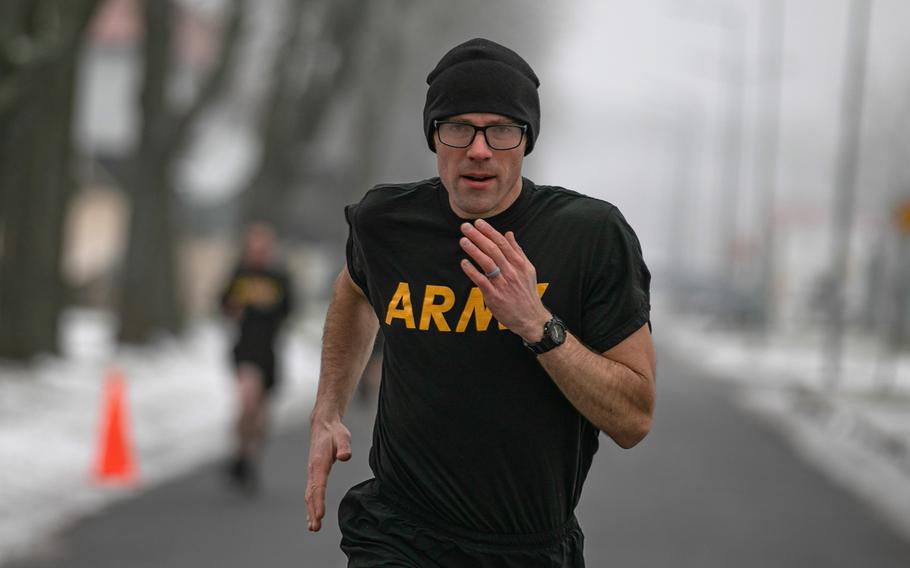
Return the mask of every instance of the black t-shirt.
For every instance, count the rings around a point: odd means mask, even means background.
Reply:
[[[598,443],[598,430],[567,401],[518,335],[503,329],[484,306],[481,294],[460,268],[459,261],[466,256],[459,245],[461,219],[450,209],[447,192],[438,177],[410,184],[376,186],[357,204],[344,209],[350,228],[347,246],[348,269],[354,282],[364,290],[377,314],[385,340],[383,372],[370,464],[383,489],[420,516],[472,531],[511,534],[546,532],[561,526],[572,516]],[[649,321],[649,275],[636,236],[614,205],[561,188],[538,185],[525,178],[520,196],[507,210],[486,220],[501,233],[511,230],[537,271],[539,293],[548,309],[565,321],[570,332],[598,353],[613,347]]]
[[[234,271],[221,296],[221,305],[223,310],[241,309],[238,334],[235,349],[254,355],[258,353],[270,353],[281,324],[293,308],[288,275],[284,270],[277,267],[254,267],[241,264]]]

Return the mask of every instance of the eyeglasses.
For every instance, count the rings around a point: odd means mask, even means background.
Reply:
[[[482,132],[487,146],[495,150],[510,150],[519,146],[527,129],[527,125],[503,124],[495,124],[481,127],[462,122],[442,121],[435,120],[434,123],[440,142],[448,146],[458,148],[466,148],[473,143],[478,131]]]

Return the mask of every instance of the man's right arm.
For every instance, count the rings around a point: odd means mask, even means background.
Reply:
[[[342,422],[344,412],[369,357],[378,328],[378,321],[372,307],[360,287],[354,283],[345,266],[335,281],[332,300],[329,306],[324,329],[320,374],[316,402],[310,418],[311,436],[306,493],[309,531],[319,531],[325,512],[325,491],[330,470],[335,460],[346,461],[351,457],[350,433]]]

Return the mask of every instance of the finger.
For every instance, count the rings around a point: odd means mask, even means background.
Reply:
[[[305,494],[305,501],[307,505],[307,513],[310,530],[318,530],[321,520],[324,515],[324,500],[326,485],[326,477],[318,477],[311,474],[307,484],[307,488]]]
[[[508,243],[513,250],[515,254],[523,258],[527,258],[523,250],[515,238],[514,232],[508,231],[505,236]]]
[[[325,513],[325,494],[328,476],[330,472],[333,460],[324,456],[320,456],[313,453],[308,465],[308,475],[307,488],[305,492],[305,501],[307,505],[309,530],[318,531],[321,525],[321,520]]]
[[[464,235],[489,257],[491,258],[496,266],[503,267],[506,263],[506,258],[501,249],[488,237],[477,228],[469,223],[464,223],[461,227]]]
[[[352,451],[350,441],[350,436],[344,433],[340,433],[335,435],[335,441],[336,451],[335,456],[338,461],[348,461],[352,456]]]
[[[307,507],[308,530],[315,532],[321,529],[321,521],[325,513],[325,480],[321,482],[313,481],[309,481],[305,496]]]
[[[471,240],[466,237],[462,237],[459,242],[464,251],[483,269],[485,273],[489,273],[496,269],[497,265],[495,261],[477,247]]]
[[[491,281],[482,273],[467,259],[463,259],[460,264],[462,269],[468,277],[481,291],[481,292],[485,297],[489,297],[489,294],[493,289]]]
[[[517,269],[533,278],[536,283],[537,273],[536,268],[528,257],[515,237],[514,232],[510,231],[506,235],[507,240],[514,251],[516,258],[514,265]]]
[[[506,238],[490,224],[482,219],[477,219],[475,223],[476,228],[496,246],[506,259],[512,262],[520,258],[520,255],[516,255],[514,250]]]

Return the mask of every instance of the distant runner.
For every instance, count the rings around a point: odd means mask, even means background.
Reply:
[[[252,492],[258,488],[257,466],[266,432],[268,417],[268,400],[279,383],[278,371],[274,349],[276,338],[282,323],[292,310],[292,294],[289,278],[285,270],[278,266],[274,257],[275,233],[268,225],[257,223],[248,227],[245,236],[242,257],[221,297],[222,311],[237,323],[237,335],[232,355],[236,371],[238,397],[238,413],[236,421],[236,451],[227,468],[230,480],[239,488]]]

